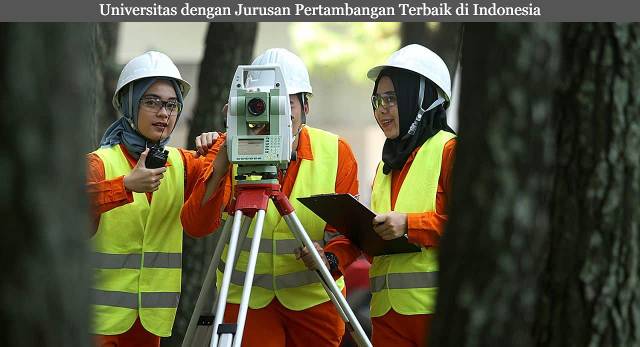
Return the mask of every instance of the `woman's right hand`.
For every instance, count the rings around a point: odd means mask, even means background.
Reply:
[[[154,169],[146,168],[145,163],[149,150],[148,148],[143,152],[142,152],[138,161],[130,173],[124,177],[124,185],[127,190],[140,193],[151,192],[158,190],[161,183],[161,179],[165,176],[162,174],[166,171],[166,167],[162,167]]]

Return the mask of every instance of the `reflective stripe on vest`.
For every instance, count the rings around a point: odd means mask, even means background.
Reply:
[[[372,296],[370,307],[372,317],[384,316],[392,307],[395,312],[406,315],[434,313],[437,290],[437,274],[438,268],[436,247],[422,248],[420,252],[398,254],[374,257],[369,273]],[[416,156],[399,191],[394,210],[399,212],[416,213],[434,211],[444,145],[456,135],[441,130],[422,145]],[[372,193],[372,209],[379,214],[391,211],[391,175],[382,174],[382,162],[377,170]]]
[[[255,274],[253,279],[252,286],[270,290],[277,288],[281,289],[301,287],[306,285],[313,284],[318,282],[318,277],[315,271],[309,270],[305,270],[299,272],[291,273],[284,275],[280,275],[275,277],[271,274]],[[237,269],[233,271],[231,278],[231,283],[237,286],[243,286],[246,273]],[[225,264],[225,261],[220,261],[218,268],[219,271],[223,272]]]
[[[121,292],[117,291],[106,291],[94,289],[92,291],[93,304],[98,305],[109,306],[137,310],[138,306],[138,294],[136,293]],[[142,306],[146,308],[173,308],[177,306],[180,294],[176,292],[146,292],[141,294]]]
[[[370,278],[370,288],[371,292],[378,292],[384,289],[400,289],[423,288],[437,288],[437,272],[420,272],[418,273],[393,273],[386,276],[379,276]]]
[[[91,296],[94,304],[96,305],[111,306],[116,307],[127,308],[136,310],[138,307],[138,293],[131,293],[115,291],[105,291],[94,289],[92,289],[92,294]]]
[[[278,240],[266,239],[261,239],[259,245],[259,253],[274,253],[274,246],[275,248],[275,254],[281,254],[279,255],[290,254],[295,254],[294,250],[300,246],[300,242],[295,239]],[[241,249],[244,251],[249,252],[251,247],[252,237],[247,237],[242,245]],[[321,245],[325,243],[320,240],[313,240]]]
[[[139,269],[142,261],[142,254],[111,254],[94,252],[92,256],[92,263],[94,268],[101,269]],[[146,252],[144,258],[144,267],[151,268],[181,268],[182,262],[182,253],[176,253]]]
[[[308,271],[302,260],[295,260],[294,249],[300,246],[295,238],[271,201],[270,200],[266,213],[249,305],[253,309],[265,307],[276,297],[281,304],[292,310],[302,310],[330,300],[314,271]],[[312,150],[313,160],[301,159],[300,167],[289,200],[306,231],[311,239],[323,244],[325,222],[299,202],[296,198],[320,194],[334,193],[338,163],[338,137],[333,134],[306,126],[304,131],[308,132]],[[242,288],[255,221],[254,219],[247,235],[247,242],[243,243],[228,292],[228,302],[240,303]],[[218,270],[218,289],[222,278],[222,270]],[[340,288],[344,288],[344,281],[341,277],[337,282]],[[226,259],[228,249],[225,247],[222,259]]]
[[[139,269],[142,261],[142,254],[111,254],[94,252],[91,258],[93,267],[99,269]]]
[[[143,266],[147,268],[168,268],[181,269],[182,265],[182,253],[176,253],[154,252],[144,252],[144,262]]]
[[[95,278],[93,291],[94,333],[102,335],[116,335],[127,331],[138,316],[145,330],[159,336],[170,336],[180,295],[182,255],[182,229],[179,216],[184,200],[184,165],[181,154],[176,148],[166,147],[169,151],[168,166],[158,190],[153,193],[153,199],[150,205],[145,193],[133,193],[133,202],[115,208],[102,214],[97,232],[92,239],[94,250],[92,261],[95,271]],[[93,152],[101,158],[105,169],[105,180],[113,179],[131,173],[131,167],[119,145],[103,148]]]

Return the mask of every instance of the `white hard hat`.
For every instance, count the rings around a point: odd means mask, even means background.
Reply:
[[[388,67],[394,67],[404,69],[415,72],[425,77],[433,82],[444,94],[446,101],[450,101],[451,95],[451,80],[448,68],[445,63],[437,54],[425,47],[417,44],[410,44],[393,53],[384,65],[377,66],[369,70],[367,74],[368,78],[375,81],[382,70]]]
[[[308,72],[303,62],[298,56],[287,50],[282,48],[272,48],[267,50],[262,54],[255,58],[251,65],[266,65],[277,64],[280,66],[282,74],[286,84],[287,92],[290,94],[297,94],[302,92],[307,93],[312,93],[312,88],[311,86]]]
[[[191,87],[189,83],[182,78],[178,69],[171,59],[166,54],[155,51],[149,51],[132,59],[125,65],[119,77],[114,95],[112,101],[113,106],[119,111],[120,106],[118,98],[118,94],[124,86],[133,81],[149,77],[167,77],[175,79],[182,91],[183,99],[187,95]]]

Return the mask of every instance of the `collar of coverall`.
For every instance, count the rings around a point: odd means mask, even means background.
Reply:
[[[313,160],[313,155],[311,147],[310,139],[308,131],[304,125],[300,131],[298,143],[298,148],[296,149],[297,153],[297,159]]]

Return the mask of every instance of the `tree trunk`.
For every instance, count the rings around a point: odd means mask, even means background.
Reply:
[[[3,266],[3,278],[0,282],[0,334],[4,346],[90,346],[89,331],[90,314],[89,310],[88,215],[85,188],[85,154],[89,146],[89,121],[94,111],[93,99],[95,68],[91,49],[94,24],[4,24],[0,25],[0,107],[3,111],[0,121],[0,197],[0,213],[3,217],[3,238],[0,244],[0,262]]]
[[[198,85],[199,94],[189,135],[188,142],[192,146],[195,137],[203,132],[210,131],[225,131],[225,116],[221,110],[227,102],[230,85],[237,66],[250,64],[257,27],[257,23],[210,23],[207,35],[205,52],[201,64]],[[178,313],[171,338],[163,340],[163,346],[180,346],[187,328],[216,244],[218,237],[217,233],[203,239],[195,240],[185,235],[183,246],[183,264],[182,291]]]
[[[564,24],[561,31],[554,26],[512,24],[470,25],[463,55],[466,73],[462,81],[461,137],[454,180],[465,185],[454,185],[451,221],[442,243],[440,296],[431,342],[438,346],[635,346],[640,343],[640,290],[638,286],[640,215],[640,101],[636,96],[640,77],[640,26],[636,24]],[[550,93],[554,93],[553,110],[549,109]],[[557,75],[554,63],[556,55],[560,61]],[[551,192],[547,204],[544,193],[547,189]]]
[[[402,47],[413,43],[422,45],[438,53],[445,62],[452,75],[452,78],[458,62],[462,27],[462,23],[435,23],[413,22],[405,22],[401,24],[400,34]]]
[[[95,118],[92,118],[92,133],[91,142],[94,148],[98,146],[100,140],[104,132],[119,116],[112,106],[112,99],[115,89],[120,69],[116,63],[115,56],[117,45],[119,23],[99,23],[95,26],[94,37],[96,49],[94,51],[94,59],[96,67],[96,86],[95,107],[96,111]]]
[[[640,240],[640,97],[640,25],[601,23],[596,24],[566,24],[563,29],[562,43],[565,48],[562,64],[562,84],[558,94],[554,115],[557,122],[557,165],[551,212],[551,230],[548,259],[543,279],[543,295],[537,320],[536,337],[540,346],[640,346],[640,288],[639,282],[640,251],[638,247]]]
[[[193,139],[202,132],[211,131],[225,131],[225,117],[221,110],[227,102],[229,94],[229,88],[237,65],[250,65],[253,51],[254,42],[257,30],[257,23],[211,23],[208,30],[204,55],[201,63],[198,84],[198,97],[188,139],[189,146],[193,146]]]
[[[541,255],[548,229],[548,193],[551,187],[551,168],[553,156],[553,135],[549,118],[552,106],[552,89],[549,82],[555,80],[559,35],[556,25],[506,24],[474,24],[467,24],[462,60],[465,72],[461,82],[462,94],[460,114],[460,131],[448,228],[441,241],[440,268],[440,287],[430,345],[439,347],[486,346],[533,346],[531,333],[536,306],[537,282],[541,268]]]

